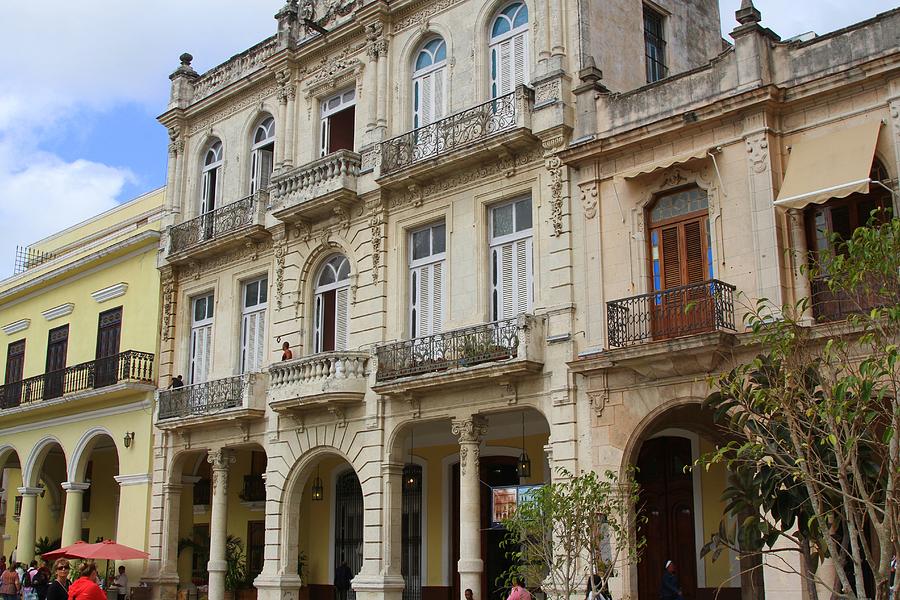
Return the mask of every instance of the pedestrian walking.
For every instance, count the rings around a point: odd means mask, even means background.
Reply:
[[[531,600],[531,593],[524,587],[521,579],[515,578],[507,600]]]
[[[683,595],[678,580],[676,572],[676,567],[672,560],[668,560],[665,565],[660,591],[660,600],[683,600]]]
[[[0,574],[0,595],[2,595],[2,600],[16,600],[20,591],[21,587],[18,575],[17,575],[12,564]]]
[[[352,573],[345,560],[335,569],[334,583],[337,593],[337,600],[347,600],[348,592],[351,585]]]
[[[101,589],[99,585],[100,578],[96,564],[92,561],[87,561],[82,563],[79,569],[79,578],[70,585],[68,589],[68,600],[107,600],[106,595]]]
[[[38,571],[36,560],[32,560],[30,564],[23,575],[22,588],[22,592],[23,600],[37,600],[37,595],[34,586],[34,579]]]
[[[55,577],[48,587],[47,596],[47,600],[67,600],[68,596],[70,564],[68,560],[64,558],[58,558],[54,564],[54,573]]]

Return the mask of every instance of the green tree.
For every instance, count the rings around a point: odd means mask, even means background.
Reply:
[[[810,278],[825,281],[830,298],[856,310],[845,322],[810,327],[806,322],[807,300],[778,310],[761,300],[745,318],[759,354],[712,380],[713,391],[706,401],[733,440],[701,459],[701,464],[725,463],[734,475],[724,497],[729,515],[738,518],[735,528],[723,524],[704,551],[717,552],[728,546],[745,555],[776,552],[776,542],[788,540],[789,551],[800,553],[808,568],[798,570],[806,580],[811,599],[816,597],[815,583],[824,584],[841,598],[866,599],[865,572],[871,569],[876,600],[889,598],[891,561],[900,549],[898,478],[900,474],[900,373],[898,367],[898,342],[900,338],[900,219],[878,222],[873,218],[869,226],[857,229],[849,240],[832,239],[832,251],[821,254],[818,266],[809,269]],[[823,580],[816,568],[826,556],[835,563],[837,581]]]
[[[568,471],[560,470],[558,480],[535,489],[529,495],[503,523],[507,532],[503,545],[515,564],[505,576],[507,581],[518,577],[530,588],[542,587],[548,596],[567,600],[582,593],[587,578],[592,574],[600,576],[595,592],[606,589],[609,580],[615,573],[615,565],[636,563],[645,540],[636,537],[632,525],[638,498],[638,486],[629,470],[621,480],[613,471],[606,471],[602,478],[596,472],[586,472],[574,477]]]

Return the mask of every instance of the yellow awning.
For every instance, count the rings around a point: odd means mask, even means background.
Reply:
[[[689,161],[706,157],[708,153],[708,149],[704,149],[695,152],[672,156],[659,161],[648,163],[624,173],[622,177],[626,179],[630,179],[659,170],[668,168],[674,165],[685,163]]]
[[[861,125],[835,130],[820,137],[804,140],[793,145],[783,184],[774,205],[786,208],[800,209],[810,204],[821,204],[833,198],[842,198],[854,193],[868,193],[870,181],[869,177],[879,130],[882,124],[881,120],[871,120]]]

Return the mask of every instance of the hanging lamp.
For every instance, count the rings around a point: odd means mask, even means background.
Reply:
[[[319,467],[317,464],[317,471],[315,480],[314,480],[311,492],[313,501],[322,501],[324,498],[324,487],[321,479],[319,475]]]
[[[522,416],[522,451],[518,460],[518,474],[520,478],[527,478],[531,476],[531,462],[525,448],[525,415],[523,411]]]
[[[414,489],[417,484],[417,479],[415,471],[413,467],[414,466],[413,457],[414,435],[414,429],[411,429],[411,437],[409,453],[409,463],[410,467],[407,478],[405,476],[404,483],[408,489]]]

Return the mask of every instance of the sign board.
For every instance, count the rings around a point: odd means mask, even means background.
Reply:
[[[492,527],[502,527],[502,521],[512,516],[515,512],[518,505],[526,501],[534,491],[543,486],[537,485],[521,485],[519,486],[503,486],[491,488],[491,517]]]

